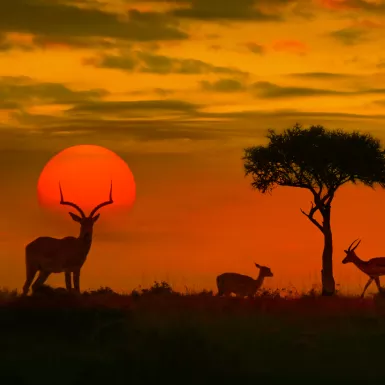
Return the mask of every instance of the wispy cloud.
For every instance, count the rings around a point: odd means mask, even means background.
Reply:
[[[240,81],[236,79],[221,79],[214,82],[205,81],[201,81],[200,83],[203,90],[207,91],[224,92],[237,92],[242,91],[246,89],[245,85]]]
[[[34,48],[31,45],[25,42],[15,41],[7,34],[5,33],[0,33],[0,53],[2,52],[6,52],[14,50],[29,51],[30,51]]]
[[[173,4],[174,8],[169,11],[170,14],[181,18],[186,18],[210,21],[227,20],[238,21],[238,20],[259,22],[278,21],[283,20],[282,15],[276,12],[283,9],[287,6],[296,2],[293,0],[243,0],[233,1],[211,0],[157,0],[153,1],[147,0],[139,0],[139,2],[146,3],[164,3]]]
[[[84,60],[84,65],[92,65],[98,68],[106,68],[117,69],[128,72],[139,72],[161,74],[184,74],[188,75],[193,74],[216,73],[231,74],[245,74],[244,72],[236,68],[220,66],[216,66],[198,59],[186,59],[172,57],[141,51],[130,51],[115,55],[111,55],[105,54],[98,57],[89,58]]]
[[[135,117],[135,113],[139,113],[140,115],[148,113],[159,113],[159,111],[186,113],[192,114],[199,106],[194,104],[178,100],[142,100],[138,101],[99,101],[79,103],[65,112],[72,115],[87,114],[111,115],[117,116],[128,115]]]
[[[252,85],[252,91],[257,97],[266,98],[286,98],[303,97],[314,96],[337,95],[348,95],[352,93],[348,92],[323,89],[304,87],[284,86],[280,86],[270,82],[257,82]]]
[[[38,0],[13,0],[11,1],[0,1],[0,32],[16,32],[29,33],[46,38],[61,39],[68,37],[91,38],[101,37],[140,41],[185,39],[189,36],[180,29],[177,20],[163,13],[157,12],[141,12],[135,9],[130,9],[124,16],[106,11],[97,7],[80,7],[81,2]]]
[[[359,12],[362,11],[366,11],[370,13],[381,13],[385,12],[385,3],[381,0],[376,1],[370,0],[319,0],[319,4],[323,7],[327,9],[338,11],[347,11],[354,10]]]
[[[303,72],[301,73],[293,73],[287,74],[287,76],[292,77],[308,79],[314,79],[329,80],[344,79],[355,78],[359,76],[360,75],[352,74],[337,73],[327,72]]]
[[[247,42],[249,43],[245,43],[246,47],[252,52],[260,55],[265,53],[266,49],[266,47],[260,44],[259,44],[252,42]]]
[[[354,45],[366,41],[366,38],[367,32],[365,29],[358,27],[346,27],[348,28],[344,28],[334,31],[330,32],[330,36],[341,43],[345,45]]]
[[[86,101],[97,100],[109,94],[107,90],[101,89],[95,89],[80,91],[76,91],[71,89],[65,85],[60,83],[37,82],[28,77],[22,76],[20,77],[0,77],[0,99],[7,101],[9,103],[16,102],[14,103],[48,104],[71,104]]]
[[[296,120],[309,117],[315,119],[319,118],[330,119],[363,119],[370,120],[374,119],[383,120],[385,119],[385,114],[361,114],[338,112],[321,112],[303,111],[295,109],[278,109],[276,110],[251,110],[228,112],[206,112],[199,114],[203,117],[212,118],[244,119],[249,120],[258,117],[268,117],[277,119],[288,118]]]

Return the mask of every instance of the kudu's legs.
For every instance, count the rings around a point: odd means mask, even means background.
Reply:
[[[65,282],[67,291],[69,291],[69,293],[72,289],[71,277],[71,273],[69,272],[65,272]]]
[[[76,271],[74,271],[73,274],[74,288],[77,293],[80,293],[80,270]]]
[[[38,278],[36,280],[33,284],[32,286],[32,290],[34,291],[39,287],[43,285],[50,275],[52,273],[45,271],[40,271],[39,274]]]
[[[369,286],[372,282],[374,278],[371,277],[366,284],[363,291],[361,295],[361,298],[363,298],[366,291]]]
[[[27,295],[30,287],[33,281],[38,270],[27,266],[26,271],[27,271],[26,275],[26,279],[23,289],[22,295],[25,296]]]

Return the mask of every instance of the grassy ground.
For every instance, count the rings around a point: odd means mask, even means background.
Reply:
[[[7,292],[0,293],[0,385],[22,384],[57,385],[104,384],[109,385],[132,384],[275,384],[332,384],[336,383],[357,384],[385,384],[385,299],[379,296],[362,300],[354,297],[322,298],[312,294],[294,298],[282,298],[280,293],[264,293],[255,299],[219,298],[207,292],[183,295],[172,292],[166,285],[156,286],[142,293],[134,292],[130,295],[120,295],[106,289],[77,296],[47,289],[26,299]]]

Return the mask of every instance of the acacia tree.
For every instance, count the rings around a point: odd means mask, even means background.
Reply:
[[[262,193],[271,192],[276,186],[286,186],[307,189],[312,193],[313,197],[310,208],[307,212],[301,209],[302,213],[312,222],[323,235],[324,243],[322,258],[322,295],[333,295],[335,291],[335,283],[333,275],[333,245],[331,225],[331,204],[339,187],[350,182],[355,184],[360,182],[367,186],[373,187],[378,184],[385,188],[385,153],[382,148],[379,140],[367,133],[353,132],[345,132],[341,130],[327,130],[322,126],[311,126],[305,130],[298,122],[291,128],[285,130],[279,134],[270,129],[267,136],[269,143],[265,146],[257,146],[244,149],[244,166],[245,174],[253,176],[251,186]],[[314,216],[317,212],[321,221]]]

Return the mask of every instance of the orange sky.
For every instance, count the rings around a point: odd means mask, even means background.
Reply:
[[[78,233],[77,223],[55,219],[40,210],[37,203],[36,186],[39,174],[48,160],[61,149],[78,144],[97,144],[113,150],[127,162],[134,175],[137,186],[137,200],[131,212],[103,221],[103,214],[95,227],[94,243],[82,275],[82,288],[105,286],[128,291],[139,285],[147,286],[155,280],[167,280],[177,288],[214,289],[216,275],[226,270],[256,276],[255,262],[270,266],[276,276],[265,283],[272,288],[294,285],[302,290],[320,282],[322,235],[299,211],[308,207],[311,196],[305,191],[281,187],[266,197],[250,189],[250,179],[244,178],[241,159],[243,147],[263,143],[267,128],[284,129],[296,123],[324,125],[328,128],[369,131],[384,141],[385,65],[383,28],[385,24],[385,2],[381,0],[265,0],[224,2],[216,0],[155,1],[135,0],[54,0],[14,0],[0,2],[0,160],[1,164],[0,285],[21,288],[25,277],[24,246],[39,235],[63,236]],[[364,259],[385,254],[382,234],[385,229],[385,192],[361,187],[346,187],[337,194],[333,207],[332,220],[335,245],[335,277],[342,290],[353,292],[363,286],[366,278],[350,265],[342,266],[343,249],[359,236],[364,240],[357,251]],[[59,275],[49,278],[49,283],[64,285],[64,276]]]

